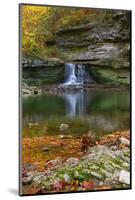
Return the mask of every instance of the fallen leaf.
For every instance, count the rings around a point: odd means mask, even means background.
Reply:
[[[55,191],[57,191],[57,192],[62,190],[63,186],[63,182],[62,181],[58,181],[54,184],[53,188],[54,186]]]
[[[82,186],[84,188],[87,190],[95,189],[94,188],[94,181],[90,180],[91,181],[83,181]]]

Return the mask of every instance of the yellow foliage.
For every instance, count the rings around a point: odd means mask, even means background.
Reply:
[[[40,19],[41,17],[46,15],[48,10],[47,7],[37,6],[22,6],[21,15],[22,13],[22,43],[23,53],[27,55],[27,54],[32,56],[38,54],[43,46],[43,42],[44,38],[42,33],[40,30],[41,28],[40,23]]]
[[[76,25],[84,23],[88,23],[93,17],[95,18],[100,17],[100,13],[104,14],[103,13],[103,10],[101,13],[99,10],[93,9],[71,8],[57,7],[39,6],[27,5],[23,5],[21,8],[22,24],[22,50],[24,55],[37,56],[41,56],[42,52],[47,52],[47,50],[45,51],[45,41],[49,41],[54,39],[56,34],[59,30],[67,28]]]

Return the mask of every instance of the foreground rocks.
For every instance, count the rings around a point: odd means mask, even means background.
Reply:
[[[130,188],[130,149],[129,144],[130,143],[126,144],[121,141],[121,138],[123,138],[127,141],[129,141],[129,135],[127,131],[123,134],[116,133],[116,137],[109,135],[109,137],[105,136],[105,138],[98,142],[98,144],[92,147],[89,147],[86,153],[80,158],[72,157],[67,158],[66,161],[64,158],[51,160],[45,163],[45,171],[39,172],[36,170],[24,173],[22,181],[24,185],[29,184],[33,187],[39,190],[40,193],[55,192],[70,191],[77,191],[105,189]],[[108,141],[110,136],[110,143]]]
[[[57,95],[63,95],[63,93],[68,92],[78,92],[83,91],[87,92],[87,91],[103,89],[104,90],[119,90],[123,89],[123,90],[128,88],[128,86],[122,85],[117,86],[112,84],[98,84],[92,83],[94,84],[75,85],[62,85],[55,84],[51,85],[33,86],[31,84],[31,86],[25,83],[23,83],[22,88],[22,93],[24,96],[31,95],[40,94]]]
[[[69,190],[69,187],[73,180],[78,180],[78,188],[75,189],[78,191],[83,190],[82,186],[85,181],[92,180],[94,184],[94,189],[96,189],[100,186],[111,186],[110,188],[117,188],[129,187],[130,181],[130,152],[129,148],[124,148],[126,149],[112,151],[107,146],[103,145],[98,145],[95,147],[91,148],[88,154],[80,159],[76,158],[71,158],[67,159],[67,161],[63,163],[59,160],[54,160],[50,161],[45,165],[49,167],[46,171],[39,173],[40,172],[27,173],[23,180],[23,184],[27,184],[32,183],[33,186],[40,187],[42,188],[42,192],[54,191],[54,184],[60,181],[65,182],[69,184],[67,188],[63,186],[59,191]]]
[[[35,86],[28,86],[27,84],[23,83],[22,88],[22,95],[25,96],[34,95],[41,94],[41,89]]]
[[[119,85],[107,84],[103,84],[89,83],[91,84],[87,84],[81,85],[82,84],[66,85],[63,84],[57,85],[58,84],[54,85],[43,85],[41,88],[43,94],[48,94],[53,95],[57,94],[58,95],[63,95],[63,93],[68,92],[80,92],[84,91],[85,92],[89,91],[102,89],[105,90],[111,90],[109,89],[114,90],[112,89],[117,90],[126,89],[129,87],[125,85],[121,85],[117,86]]]

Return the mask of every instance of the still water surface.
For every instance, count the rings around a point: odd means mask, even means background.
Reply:
[[[55,96],[49,95],[31,96],[23,98],[23,135],[28,137],[35,136],[46,135],[69,134],[74,134],[78,135],[85,134],[90,130],[100,134],[109,133],[113,131],[121,130],[126,129],[130,127],[130,94],[128,90],[92,90],[88,92],[81,91],[79,92],[73,92],[63,93]],[[64,133],[59,130],[60,123],[65,123],[69,125],[69,128]],[[32,122],[32,125],[28,124]]]

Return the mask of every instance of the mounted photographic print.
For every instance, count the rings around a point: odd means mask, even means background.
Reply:
[[[33,195],[44,194],[78,192],[88,192],[110,190],[131,189],[131,146],[130,142],[131,130],[131,49],[131,11],[125,10],[118,10],[90,8],[69,7],[25,4],[20,4],[20,67],[20,135],[19,139],[20,145],[20,195]]]

